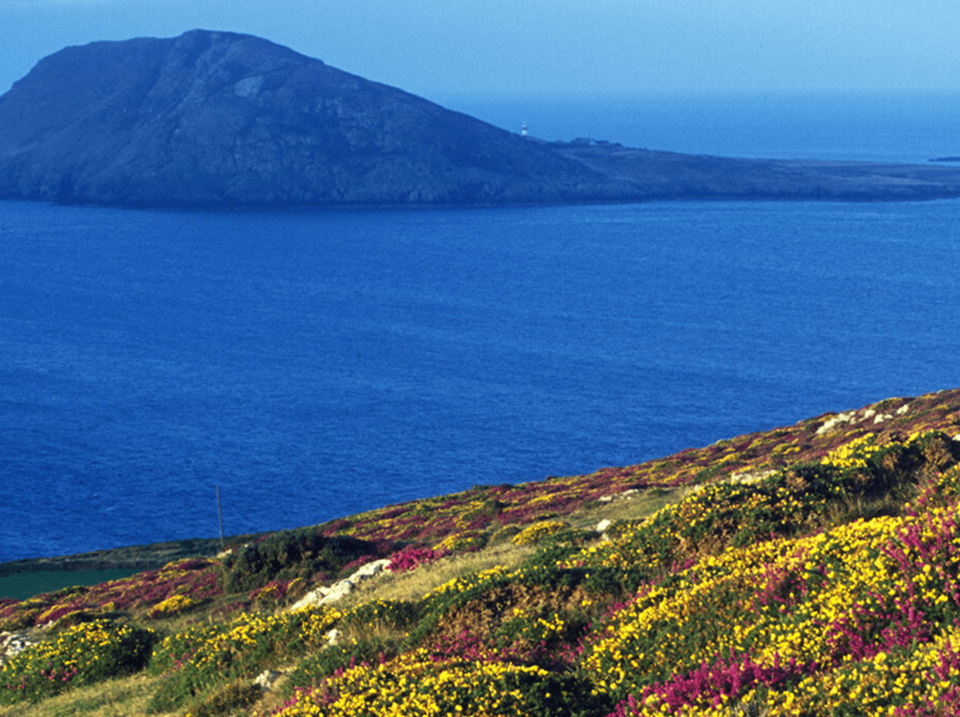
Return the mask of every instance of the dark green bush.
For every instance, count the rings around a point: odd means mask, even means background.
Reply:
[[[596,693],[594,686],[586,680],[570,674],[551,674],[548,678],[524,673],[508,673],[501,678],[498,692],[502,694],[518,693],[523,696],[523,703],[528,706],[528,713],[535,714],[539,717],[600,717],[611,713],[613,706],[606,695]],[[478,695],[478,701],[484,698]]]
[[[261,587],[274,580],[289,580],[299,577],[308,578],[320,573],[337,574],[345,566],[362,556],[374,554],[377,550],[373,544],[348,536],[327,537],[320,534],[312,527],[289,531],[281,531],[270,535],[260,542],[251,544],[224,559],[221,566],[221,584],[225,592],[245,592]]]

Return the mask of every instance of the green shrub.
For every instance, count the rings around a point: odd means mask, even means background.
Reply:
[[[498,690],[500,694],[515,694],[519,696],[519,702],[526,707],[525,713],[539,717],[599,717],[609,714],[612,710],[612,704],[606,695],[598,694],[591,682],[570,674],[551,674],[547,677],[518,672],[505,673],[499,680]],[[483,698],[478,695],[478,700]]]
[[[77,686],[93,684],[111,678],[140,671],[148,662],[155,637],[154,631],[129,625],[119,625],[109,620],[95,620],[70,627],[49,641],[32,646],[7,661],[0,670],[0,704],[12,704],[24,701],[36,702]]]
[[[226,557],[221,564],[221,583],[225,592],[247,592],[264,586],[273,580],[291,580],[298,577],[308,578],[320,573],[338,574],[343,567],[362,556],[373,554],[377,551],[371,543],[348,536],[327,537],[320,534],[313,527],[289,531],[282,531],[269,535],[261,542],[251,544]]]

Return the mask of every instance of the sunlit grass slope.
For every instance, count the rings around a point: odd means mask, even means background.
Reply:
[[[478,486],[462,493],[397,505],[313,527],[269,535],[218,558],[189,560],[89,588],[66,589],[20,601],[0,600],[0,629],[19,633],[35,643],[2,665],[0,715],[158,714],[225,715],[583,715],[890,715],[906,717],[960,714],[960,389],[913,398],[892,399],[848,413],[823,415],[788,427],[742,436],[647,463],[518,485]],[[389,559],[388,569],[336,602],[290,611],[291,604],[320,585],[330,585],[377,559]],[[276,680],[268,690],[253,683],[268,670]]]

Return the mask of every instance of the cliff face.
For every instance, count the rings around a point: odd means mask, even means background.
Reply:
[[[509,203],[616,197],[618,188],[586,166],[525,139],[401,91],[341,71],[256,37],[195,30],[174,39],[139,39],[67,48],[44,59],[0,100],[0,196],[42,199],[62,202],[142,206],[161,205],[367,205]]]

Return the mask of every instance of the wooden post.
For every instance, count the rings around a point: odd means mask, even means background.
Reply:
[[[222,513],[219,486],[216,486],[216,491],[218,512],[219,530],[220,538],[220,542],[221,552],[224,548],[224,537],[223,530]]]

